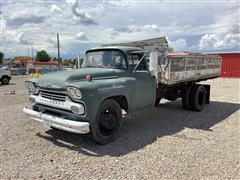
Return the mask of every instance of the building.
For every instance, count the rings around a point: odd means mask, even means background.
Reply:
[[[58,70],[59,69],[59,65],[58,61],[55,60],[57,59],[51,59],[50,61],[46,62],[41,62],[32,60],[32,57],[24,56],[16,56],[11,63],[11,70],[13,75],[18,75],[18,74],[22,75],[27,74],[34,73],[36,72],[45,73]]]
[[[57,71],[59,68],[59,63],[56,61],[52,61],[44,62],[32,61],[34,62],[29,63],[31,62],[28,63],[26,69],[27,67],[27,70],[28,74],[37,72],[44,73],[50,72],[53,71]]]
[[[221,77],[238,78],[240,78],[240,52],[220,52],[216,53],[207,53],[209,54],[220,55],[218,56],[222,57],[222,64],[221,73]]]
[[[18,68],[26,68],[28,63],[31,63],[33,61],[32,58],[33,57],[25,56],[18,56],[14,58],[11,64],[13,66],[11,67]]]

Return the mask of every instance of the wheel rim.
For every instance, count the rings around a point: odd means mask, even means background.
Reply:
[[[117,127],[118,123],[117,113],[113,108],[109,107],[107,108],[105,108],[101,113],[99,119],[99,129],[101,133],[102,134],[108,136],[113,134],[113,133]]]

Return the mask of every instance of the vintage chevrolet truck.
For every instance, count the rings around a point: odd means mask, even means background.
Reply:
[[[161,50],[166,48],[153,46],[153,48],[141,48],[137,47],[131,46],[104,46],[88,50],[81,68],[70,71],[61,71],[47,74],[41,78],[26,81],[26,86],[29,91],[29,98],[32,103],[32,109],[24,107],[23,111],[34,120],[43,123],[45,126],[79,134],[90,133],[95,141],[100,144],[106,144],[112,142],[119,133],[122,123],[122,112],[130,113],[135,110],[144,108],[157,106],[162,98],[172,101],[181,97],[183,108],[195,111],[201,111],[205,104],[209,104],[210,96],[210,86],[198,84],[198,82],[209,79],[219,77],[221,65],[221,58],[217,56],[212,56],[200,54],[184,54],[161,56],[166,52]]]

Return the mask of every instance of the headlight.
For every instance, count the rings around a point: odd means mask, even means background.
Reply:
[[[82,94],[80,90],[78,88],[74,87],[67,87],[67,91],[70,97],[74,98],[75,99],[81,99],[82,98]]]
[[[78,98],[81,98],[82,96],[81,91],[78,89],[76,89],[75,93]]]
[[[26,83],[25,81],[25,84],[27,88],[29,91],[29,92],[36,93],[36,89],[35,85],[31,82],[27,81]]]
[[[40,92],[40,88],[38,87],[36,87],[35,93],[38,94]]]

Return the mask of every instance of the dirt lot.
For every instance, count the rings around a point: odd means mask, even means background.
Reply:
[[[90,135],[79,135],[48,129],[44,127],[40,124],[32,121],[22,113],[23,106],[30,105],[28,101],[27,94],[24,85],[25,78],[14,78],[9,86],[4,86],[0,85],[0,121],[1,125],[0,148],[0,178],[43,178],[48,179],[52,178],[63,179],[71,178],[78,179],[151,179],[207,179],[224,179],[228,178],[235,179],[240,179],[240,110],[239,112],[240,99],[239,95],[240,89],[240,81],[236,79],[224,79],[212,80],[208,82],[212,85],[211,97],[212,103],[199,113],[187,111],[182,109],[180,101],[174,102],[164,101],[156,108],[139,111],[124,118],[124,122],[120,137],[114,142],[108,145],[102,146],[96,145],[91,139]],[[11,94],[11,91],[15,91],[15,93]]]

